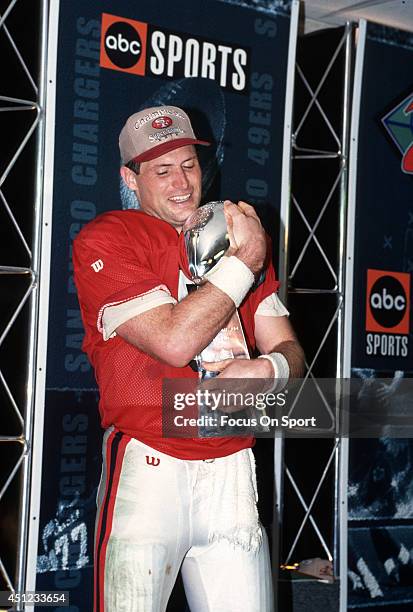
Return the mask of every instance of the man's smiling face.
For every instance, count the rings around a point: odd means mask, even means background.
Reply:
[[[166,221],[180,231],[185,221],[199,206],[201,197],[201,170],[194,145],[187,145],[171,151],[153,160],[141,163],[139,175],[135,175],[136,181],[135,189],[142,210],[146,213]]]

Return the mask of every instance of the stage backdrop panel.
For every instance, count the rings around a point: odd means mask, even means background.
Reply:
[[[351,374],[364,380],[364,396],[374,400],[378,412],[387,411],[394,416],[397,411],[405,411],[402,417],[412,413],[413,398],[398,398],[397,389],[403,377],[413,375],[413,347],[411,325],[411,273],[413,269],[413,171],[412,154],[413,132],[413,38],[410,34],[371,24],[360,32],[355,84],[356,93],[354,121],[359,120],[358,133],[353,123],[353,139],[358,139],[355,190],[354,225],[348,229],[354,233],[354,267],[351,340]],[[349,486],[348,490],[349,564],[348,609],[410,610],[413,603],[412,579],[413,575],[412,541],[413,535],[413,488],[411,484],[413,441],[387,438],[349,441]],[[385,386],[380,383],[380,378],[389,378],[393,381]]]
[[[36,588],[71,591],[71,611],[92,609],[94,502],[100,471],[100,431],[98,423],[96,385],[90,365],[82,350],[83,331],[72,273],[71,242],[85,223],[106,210],[137,207],[136,198],[122,187],[119,176],[118,135],[127,117],[141,108],[164,104],[182,106],[190,112],[197,135],[214,143],[210,149],[202,151],[203,181],[203,201],[214,199],[243,199],[254,203],[276,237],[280,204],[286,78],[290,27],[290,1],[241,2],[210,0],[177,0],[171,5],[159,0],[140,4],[132,0],[52,2],[49,56],[47,132],[45,236],[51,227],[50,272],[50,293],[43,295],[44,316],[48,317],[47,332],[46,389],[44,395],[44,419],[37,417],[37,445],[42,444],[41,429],[44,423],[43,459],[34,464],[33,490],[41,486],[37,511],[33,501],[31,541],[38,537],[35,553],[29,556],[29,578],[37,566]]]

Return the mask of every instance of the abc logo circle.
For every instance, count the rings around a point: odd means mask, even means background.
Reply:
[[[136,29],[131,25],[125,22],[115,22],[107,29],[104,40],[105,51],[108,57],[113,64],[120,68],[127,69],[132,67],[138,62],[142,52],[142,41]]]
[[[401,322],[405,314],[407,306],[407,297],[403,285],[393,276],[382,276],[376,280],[371,288],[370,297],[370,307],[372,315],[379,325],[385,328],[394,328]]]

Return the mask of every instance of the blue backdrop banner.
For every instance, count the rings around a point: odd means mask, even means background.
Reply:
[[[364,395],[374,401],[378,411],[391,411],[393,397],[403,377],[413,375],[413,350],[411,318],[413,251],[413,84],[411,68],[413,57],[413,38],[411,34],[368,23],[362,80],[359,127],[354,260],[354,286],[352,344],[352,375],[363,379]],[[413,493],[411,478],[413,445],[411,440],[382,438],[374,440],[351,440],[349,474],[349,591],[348,604],[350,609],[411,610],[413,603],[412,579],[413,575],[412,543],[413,533]],[[385,384],[379,382],[383,377],[391,380]]]
[[[412,145],[413,141],[413,80],[409,65],[413,57],[413,37],[409,40],[403,33],[398,41],[395,31],[369,24],[367,31],[360,111],[358,154],[354,265],[354,302],[352,357],[352,366],[382,370],[413,370],[413,348],[411,328],[411,273],[413,269],[413,211],[411,194],[413,185]]]

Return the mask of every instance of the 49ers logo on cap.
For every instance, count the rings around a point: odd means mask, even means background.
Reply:
[[[141,76],[145,74],[146,54],[147,24],[133,20],[103,13],[102,18],[101,43],[100,54],[100,65],[106,68],[132,73]]]
[[[153,127],[157,129],[163,129],[168,127],[173,124],[172,123],[172,119],[170,117],[166,116],[161,116],[163,117],[156,118],[152,123],[152,127]]]
[[[396,334],[409,334],[410,299],[410,276],[408,273],[384,271],[380,270],[368,269],[367,274],[366,326],[367,331]]]

